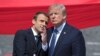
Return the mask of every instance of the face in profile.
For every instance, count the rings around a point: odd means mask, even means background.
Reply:
[[[61,12],[63,11],[57,8],[51,8],[49,11],[49,16],[52,24],[54,25],[58,25],[62,23],[65,19],[63,13]]]
[[[33,20],[34,25],[36,30],[39,32],[44,32],[42,31],[46,30],[47,25],[48,21],[48,17],[43,14],[40,14],[38,15],[36,20]]]

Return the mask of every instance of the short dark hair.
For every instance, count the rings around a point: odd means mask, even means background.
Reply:
[[[42,14],[49,18],[48,14],[47,14],[44,12],[36,12],[36,13],[33,18],[33,19],[37,20],[38,15],[41,14]]]

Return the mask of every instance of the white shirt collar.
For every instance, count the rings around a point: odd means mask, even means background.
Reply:
[[[62,25],[61,25],[58,27],[57,28],[58,32],[61,32],[64,27],[66,23],[67,22],[63,22]],[[55,26],[54,29],[56,28]]]
[[[34,36],[37,36],[38,34],[31,26],[32,31]]]

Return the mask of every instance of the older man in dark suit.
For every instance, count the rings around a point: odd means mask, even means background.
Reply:
[[[77,29],[67,24],[66,19],[66,10],[64,5],[60,4],[53,4],[55,5],[51,5],[49,8],[49,15],[51,22],[54,26],[55,27],[51,27],[48,31],[48,35],[49,49],[48,56],[85,56],[85,51],[86,53],[85,46],[85,42],[81,32]]]

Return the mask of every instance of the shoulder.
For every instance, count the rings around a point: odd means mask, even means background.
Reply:
[[[81,38],[83,38],[82,30],[81,32],[80,29],[78,29],[72,26],[70,26],[71,32],[73,36],[80,39]]]
[[[15,33],[14,40],[24,40],[28,37],[26,36],[29,36],[29,32],[28,34],[29,30],[30,29],[26,29],[22,30],[23,29],[19,30]]]
[[[22,34],[26,32],[26,30],[17,30],[15,34]]]
[[[71,25],[68,25],[68,27],[72,30],[77,32],[81,32],[80,29],[77,28]]]
[[[29,29],[23,29],[16,31],[15,35],[23,35],[27,34],[29,34],[27,33],[31,31],[30,27]]]
[[[65,30],[68,31],[74,35],[77,35],[82,34],[82,33],[79,28],[78,30],[77,28],[67,24],[65,27]]]

